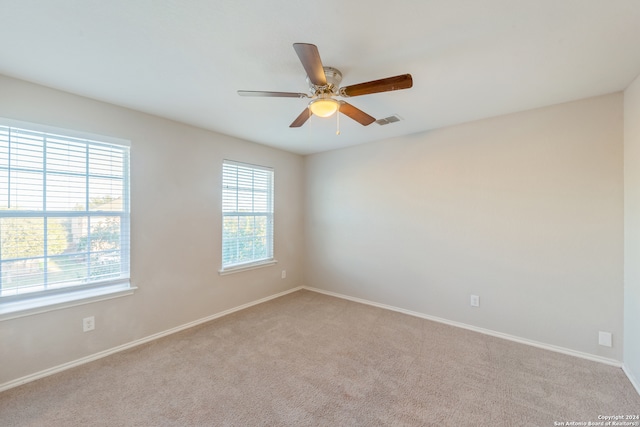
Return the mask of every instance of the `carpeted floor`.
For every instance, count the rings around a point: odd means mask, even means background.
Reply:
[[[0,426],[357,426],[395,425],[420,426],[554,426],[558,423],[599,421],[598,416],[640,414],[640,398],[620,369],[389,311],[307,291],[300,291],[173,335],[7,391],[0,394]]]

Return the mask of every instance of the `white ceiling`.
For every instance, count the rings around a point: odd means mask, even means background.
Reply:
[[[622,90],[640,73],[640,0],[325,0],[321,1],[279,0],[263,1],[233,0],[0,0],[0,73],[301,154],[318,152],[479,119]],[[307,92],[305,73],[291,45],[296,41],[317,44],[324,66],[334,66],[343,72],[343,86],[411,72],[414,82],[413,89],[349,98],[349,102],[378,119],[397,113],[404,121],[384,126],[373,124],[366,128],[342,115],[340,121],[341,135],[336,135],[336,120],[313,117],[299,130],[287,127],[307,105],[306,99],[239,97],[236,90]]]

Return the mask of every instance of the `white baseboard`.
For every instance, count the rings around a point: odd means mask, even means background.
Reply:
[[[4,391],[41,378],[61,372],[65,370],[91,362],[113,354],[181,331],[253,306],[303,289],[304,288],[300,286],[251,302],[181,325],[149,336],[115,347],[100,352],[66,363],[28,375],[2,384],[0,384],[0,392]]]
[[[626,364],[623,364],[622,368],[631,383],[634,387],[640,396],[640,379],[636,378],[631,370],[630,370]]]
[[[457,327],[504,339],[527,345],[589,360],[602,363],[613,366],[623,368],[622,362],[612,359],[598,356],[582,352],[531,340],[512,335],[478,327],[442,318],[408,310],[359,298],[349,296],[316,288],[304,286],[303,289],[360,303],[393,311]]]

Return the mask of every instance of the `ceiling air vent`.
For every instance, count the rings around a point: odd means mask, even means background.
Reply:
[[[376,120],[376,123],[379,125],[386,125],[388,124],[397,122],[401,120],[401,118],[397,115],[393,115],[388,117]]]

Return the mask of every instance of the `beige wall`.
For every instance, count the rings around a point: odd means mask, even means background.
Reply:
[[[623,97],[620,93],[494,118],[306,157],[306,285],[589,354],[622,361],[623,255]],[[613,348],[598,346],[598,331],[613,332]],[[481,296],[481,308],[470,308],[470,293]]]
[[[37,123],[131,140],[131,282],[140,289],[131,296],[0,322],[0,384],[160,332],[302,285],[302,204],[303,160],[300,156],[81,97],[0,76],[0,117]],[[275,168],[275,255],[279,263],[275,266],[224,276],[218,276],[221,260],[221,169],[223,158],[269,166]],[[82,333],[82,318],[92,315],[96,318],[96,330],[89,333]],[[281,279],[281,269],[287,269],[287,279]]]
[[[633,219],[640,208],[640,152],[640,127],[640,83],[636,83],[623,94],[609,95],[310,156],[306,158],[123,108],[0,76],[0,116],[132,140],[132,282],[140,289],[131,296],[0,322],[0,385],[7,382],[157,333],[303,284],[599,356],[622,360],[623,307],[626,303],[624,360],[638,378],[640,353],[638,306],[640,271],[633,262],[640,250],[640,223]],[[276,266],[225,276],[216,274],[220,264],[220,167],[224,158],[275,167],[276,178]],[[623,304],[623,209],[626,214],[626,300]],[[612,331],[614,346],[610,349],[597,345],[597,331]],[[81,318],[96,315],[96,331],[82,333]],[[482,296],[480,309],[469,308],[470,293]],[[625,201],[623,205],[623,128],[625,139]],[[280,270],[287,269],[287,279],[281,280]]]
[[[636,387],[640,387],[640,76],[626,89],[624,96],[624,149],[625,157],[624,164],[625,224],[625,277],[624,344],[624,361],[627,372],[634,380]]]

